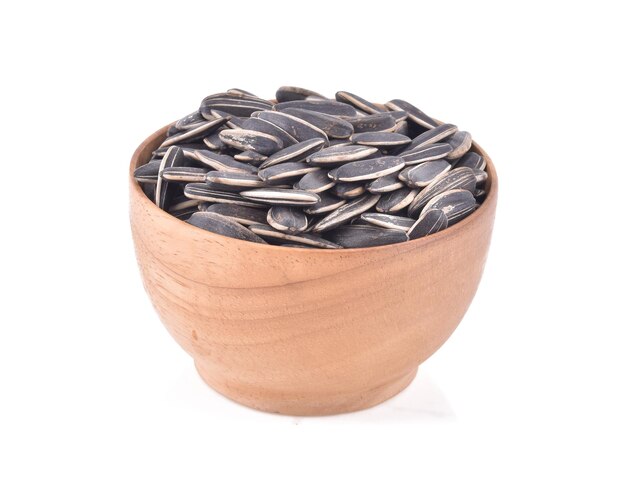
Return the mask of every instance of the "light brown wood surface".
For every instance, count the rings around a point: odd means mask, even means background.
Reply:
[[[474,214],[440,233],[405,243],[373,248],[336,250],[301,249],[251,243],[214,234],[185,223],[157,208],[143,193],[131,175],[135,168],[146,162],[165,136],[166,126],[146,139],[133,155],[130,167],[130,218],[137,259],[146,290],[160,318],[177,342],[191,355],[202,378],[218,392],[242,404],[265,411],[296,415],[320,415],[353,411],[373,406],[397,394],[412,381],[419,365],[443,344],[460,322],[476,292],[486,260],[495,214],[497,195],[497,177],[491,160],[479,146],[473,148],[486,157],[489,176],[487,198]]]

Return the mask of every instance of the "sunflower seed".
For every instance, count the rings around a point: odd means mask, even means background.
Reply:
[[[243,129],[253,130],[271,135],[280,139],[283,143],[283,147],[287,147],[296,144],[298,141],[284,130],[275,124],[256,117],[252,117],[245,120],[243,124]]]
[[[363,133],[352,134],[351,140],[353,143],[361,145],[377,147],[386,147],[384,148],[395,147],[405,145],[411,142],[410,138],[401,134],[389,132],[363,132]]]
[[[365,186],[370,193],[381,194],[391,192],[404,187],[403,181],[402,183],[399,178],[398,173],[394,173],[375,179]]]
[[[153,160],[149,162],[136,168],[133,173],[135,180],[141,183],[149,183],[156,184],[158,177],[161,161],[162,160]]]
[[[226,94],[233,95],[239,97],[252,97],[257,98],[259,97],[248,91],[236,88],[231,88],[226,91]]]
[[[402,230],[386,229],[369,225],[345,225],[331,231],[325,235],[328,239],[336,243],[345,248],[357,248],[378,246],[404,242],[408,241],[408,237],[406,231]]]
[[[446,216],[449,225],[453,224],[464,218],[475,210],[477,206],[475,199],[472,193],[463,189],[454,189],[442,193],[434,197],[424,206],[423,210],[424,214],[431,210],[441,210]]]
[[[212,189],[204,183],[188,183],[184,189],[184,193],[188,198],[217,203],[225,203],[257,208],[265,208],[264,204],[248,199],[244,198],[238,193],[219,191]]]
[[[354,130],[353,126],[347,121],[339,117],[326,114],[310,110],[288,107],[282,110],[286,114],[297,117],[308,122],[326,133],[329,138],[348,138],[353,134]]]
[[[458,129],[455,125],[449,124],[442,124],[424,132],[415,137],[410,143],[405,152],[410,152],[419,147],[437,143],[456,133]]]
[[[328,175],[328,171],[319,169],[308,173],[301,178],[293,187],[297,189],[308,191],[315,193],[320,193],[330,189],[336,184]]]
[[[180,133],[183,132],[183,129],[180,129],[175,126],[176,125],[171,125],[168,129],[166,133],[166,137],[170,137],[172,136]]]
[[[380,198],[380,195],[366,194],[358,198],[349,202],[335,210],[316,223],[312,228],[312,232],[322,232],[332,229],[370,209],[377,203]]]
[[[355,108],[368,114],[376,114],[382,111],[374,104],[370,102],[365,99],[354,94],[346,91],[338,91],[335,95],[337,101],[349,104]]]
[[[169,209],[170,213],[181,211],[192,208],[196,211],[198,210],[199,202],[198,200],[189,199],[183,195],[176,198],[172,200],[171,204]]]
[[[396,121],[394,117],[391,113],[379,113],[377,114],[357,117],[349,120],[348,121],[353,127],[355,133],[372,132],[392,132],[396,126]]]
[[[451,165],[446,160],[435,160],[418,164],[407,168],[399,174],[399,178],[410,187],[424,187],[428,185],[438,177],[446,173],[451,169]]]
[[[217,203],[204,207],[204,211],[216,213],[229,218],[243,225],[247,226],[253,224],[264,224],[267,219],[267,210],[232,204]]]
[[[229,218],[216,213],[208,212],[195,212],[187,221],[189,224],[214,233],[229,237],[256,243],[266,243],[264,240],[242,225]]]
[[[427,129],[431,129],[437,126],[438,124],[435,120],[411,104],[403,100],[395,99],[386,103],[387,108],[394,111],[406,111],[408,114],[408,119],[420,126]]]
[[[333,100],[325,99],[319,99],[315,100],[301,100],[279,103],[273,106],[275,111],[281,111],[287,108],[307,110],[340,117],[353,117],[357,116],[357,112],[355,108],[347,104]]]
[[[232,157],[236,160],[244,163],[248,163],[256,166],[266,160],[267,156],[261,154],[251,150],[247,150],[236,154]]]
[[[200,162],[216,170],[220,171],[241,172],[256,173],[258,169],[251,165],[234,160],[233,158],[227,155],[219,154],[209,151],[196,151],[196,159]]]
[[[184,154],[181,148],[177,146],[170,146],[161,161],[155,191],[155,198],[157,207],[167,210],[170,202],[173,196],[173,190],[169,182],[163,179],[163,173],[164,169],[183,165],[184,159]]]
[[[341,198],[348,200],[356,198],[366,193],[366,186],[362,184],[356,183],[337,183],[332,189],[332,193]]]
[[[352,162],[343,165],[329,172],[328,175],[336,181],[347,182],[355,182],[374,179],[385,176],[398,171],[404,167],[404,161],[401,157],[388,156],[379,158],[369,159]]]
[[[406,232],[411,228],[416,221],[412,218],[404,217],[381,213],[363,213],[360,218],[373,225],[379,226],[384,228],[391,229],[401,230]]]
[[[207,148],[213,151],[219,151],[224,150],[226,146],[219,137],[219,132],[214,132],[208,136],[203,138],[203,142]]]
[[[476,177],[476,181],[477,185],[482,185],[487,180],[488,176],[487,172],[483,170],[477,169],[472,169]]]
[[[448,221],[443,211],[439,210],[431,210],[424,213],[413,225],[408,231],[408,235],[410,240],[426,236],[447,228]]]
[[[240,193],[243,198],[255,201],[267,203],[273,205],[296,206],[312,206],[319,202],[320,198],[317,194],[306,191],[281,188],[261,188],[257,189],[249,190]]]
[[[226,112],[221,111],[214,109],[210,111],[210,112],[213,117],[218,118],[222,118],[226,119],[225,126],[232,129],[236,129],[243,128],[243,124],[246,122],[246,117],[241,117],[235,116]]]
[[[314,205],[304,209],[305,213],[313,215],[317,215],[326,213],[331,212],[337,209],[348,202],[344,199],[338,198],[327,192],[319,193],[320,201]]]
[[[211,118],[211,120],[201,123],[196,126],[169,137],[162,143],[161,147],[168,147],[175,144],[179,144],[196,140],[207,136],[226,122],[226,120],[222,118],[214,119],[216,118]]]
[[[401,134],[407,136],[409,135],[409,129],[408,122],[406,121],[399,121],[401,122],[397,122],[396,126],[393,130],[394,133]]]
[[[419,146],[406,152],[401,153],[398,155],[405,160],[405,164],[410,166],[416,164],[439,159],[444,158],[452,151],[452,147],[446,143],[433,143],[435,144],[430,144]]]
[[[276,206],[269,209],[267,216],[267,223],[277,230],[291,234],[297,234],[305,231],[308,225],[308,220],[306,215],[300,210],[290,207],[280,207]]]
[[[484,200],[486,196],[486,191],[482,189],[476,189],[474,193],[474,196],[477,201],[477,202],[482,203]]]
[[[452,159],[456,159],[461,157],[467,152],[468,152],[472,145],[472,140],[471,136],[469,132],[463,131],[459,131],[445,141],[453,147],[453,151],[448,154],[447,158]]]
[[[177,166],[172,166],[174,167],[165,168],[162,173],[163,179],[172,182],[203,182],[206,177],[208,169],[199,167]]]
[[[178,120],[173,126],[180,131],[194,128],[205,121],[204,117],[197,110],[193,112]]]
[[[418,192],[418,190],[405,187],[383,195],[382,195],[376,206],[376,210],[379,212],[388,213],[399,212],[410,204],[415,198]]]
[[[306,89],[298,87],[290,86],[282,86],[277,90],[276,95],[276,99],[279,103],[281,102],[303,100],[309,97],[314,97],[323,99],[327,99],[320,94],[311,90]]]
[[[303,162],[285,162],[260,169],[258,173],[258,177],[267,182],[283,181],[296,179],[314,171],[319,170],[319,168]]]
[[[219,171],[211,171],[206,174],[206,181],[219,185],[249,188],[263,187],[266,184],[257,175],[245,173],[239,173]]]
[[[311,139],[320,138],[324,140],[324,144],[328,144],[328,137],[321,129],[297,117],[276,111],[263,111],[256,117],[270,122],[278,126],[297,140],[301,142]]]
[[[222,130],[219,135],[222,141],[234,148],[245,151],[251,150],[264,155],[269,155],[283,148],[283,142],[278,138],[268,134],[251,130],[239,129]]]
[[[480,155],[472,151],[469,151],[462,156],[455,165],[455,167],[467,167],[472,169],[485,170],[486,164],[486,160]],[[452,146],[450,146],[450,151],[452,151]]]
[[[261,164],[261,169],[286,162],[294,162],[302,159],[324,147],[325,141],[321,138],[313,138],[285,148],[275,153]]]
[[[307,161],[314,165],[333,167],[343,164],[359,160],[370,157],[379,151],[375,148],[367,146],[353,145],[335,145],[317,152],[308,157]]]
[[[335,249],[342,248],[338,245],[313,234],[301,234],[295,235],[281,232],[268,225],[256,224],[249,227],[251,231],[261,236],[278,240],[283,240],[298,243],[312,247],[328,249]]]
[[[476,177],[473,171],[466,167],[461,167],[449,171],[420,191],[408,208],[408,215],[415,218],[422,210],[425,205],[434,197],[446,191],[454,189],[463,189],[472,192],[476,189]]]
[[[249,117],[255,111],[260,111],[272,109],[272,103],[268,101],[264,101],[260,99],[249,97],[240,97],[229,95],[217,97],[209,96],[202,101],[200,108],[200,113],[207,119],[212,116],[211,111],[220,111],[238,117]]]

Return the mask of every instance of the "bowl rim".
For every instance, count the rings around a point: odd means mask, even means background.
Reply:
[[[468,226],[476,223],[481,219],[487,216],[494,209],[497,202],[498,190],[498,177],[492,160],[482,147],[473,140],[471,150],[475,151],[485,158],[488,175],[488,188],[485,199],[473,213],[454,225],[436,233],[404,242],[368,247],[331,249],[288,247],[269,244],[265,245],[229,237],[207,231],[187,223],[158,208],[145,194],[134,178],[134,170],[139,166],[139,159],[144,153],[148,145],[160,137],[164,137],[169,127],[176,122],[172,122],[149,135],[135,150],[130,161],[129,172],[130,194],[143,208],[160,216],[165,215],[172,223],[179,224],[180,229],[184,228],[195,233],[196,238],[200,237],[209,240],[215,240],[230,244],[237,243],[245,246],[252,245],[258,250],[262,248],[272,252],[319,252],[336,254],[341,253],[351,254],[380,252],[382,249],[394,251],[407,251],[431,244],[446,238],[453,238]]]

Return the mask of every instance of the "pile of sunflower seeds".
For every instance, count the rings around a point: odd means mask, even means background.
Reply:
[[[485,199],[486,159],[471,150],[471,135],[451,124],[441,124],[408,102],[396,99],[379,106],[350,92],[338,91],[333,100],[307,89],[286,86],[278,89],[275,104],[238,88],[205,97],[198,110],[182,118],[169,128],[167,135],[148,163],[137,168],[133,175],[146,194],[157,206],[178,218],[208,231],[253,242],[298,247],[334,249],[375,246],[403,242],[435,233],[467,217]]]

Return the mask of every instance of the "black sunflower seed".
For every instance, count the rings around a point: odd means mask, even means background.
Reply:
[[[358,197],[364,194],[367,190],[365,184],[355,183],[339,183],[332,187],[332,193],[337,196],[343,199],[350,200]]]
[[[401,230],[406,232],[411,228],[416,221],[412,218],[404,217],[382,213],[365,213],[361,215],[361,219],[373,225],[389,229]]]
[[[455,125],[449,124],[441,124],[420,134],[413,139],[408,146],[405,152],[407,153],[419,147],[437,143],[446,139],[456,133],[458,129]]]
[[[410,204],[415,198],[418,192],[418,190],[405,187],[383,195],[382,195],[376,206],[377,212],[388,213],[399,212]]]
[[[196,211],[198,211],[198,207],[200,202],[198,200],[188,199],[185,195],[174,198],[172,201],[169,208],[169,212],[172,213],[182,211],[187,209],[192,208]]]
[[[243,124],[244,124],[247,118],[245,117],[240,117],[221,111],[215,109],[210,112],[213,117],[218,118],[222,118],[226,119],[225,126],[232,129],[236,129],[243,128]]]
[[[434,197],[446,191],[454,189],[464,189],[470,192],[474,191],[476,187],[476,177],[472,169],[464,167],[460,167],[447,172],[423,189],[415,198],[408,208],[408,215],[415,218],[422,210],[425,205]]]
[[[267,214],[267,223],[275,229],[291,234],[298,234],[306,230],[308,223],[308,217],[300,210],[292,207],[278,206],[270,208]]]
[[[347,163],[329,172],[328,175],[336,181],[347,182],[356,182],[374,179],[385,176],[400,170],[405,166],[403,158],[392,156],[385,156],[380,158],[368,159]]]
[[[209,151],[196,151],[196,160],[216,170],[220,171],[241,172],[256,173],[258,169],[251,165],[241,162],[235,160],[231,157],[227,155],[219,154]]]
[[[297,140],[301,142],[306,140],[320,138],[324,140],[324,144],[328,144],[328,137],[321,129],[297,117],[277,111],[262,111],[257,117],[270,122],[278,126]]]
[[[438,177],[450,170],[451,164],[444,160],[435,160],[422,163],[408,167],[399,174],[399,178],[410,187],[424,187],[428,185]]]
[[[396,126],[393,131],[394,133],[401,134],[407,136],[410,134],[409,129],[408,122],[406,121],[401,121],[396,124]]]
[[[165,169],[184,165],[185,160],[183,150],[177,146],[170,146],[161,161],[155,191],[155,198],[157,207],[167,210],[174,195],[174,189],[170,182],[164,179],[162,174]]]
[[[237,88],[231,88],[226,91],[226,94],[233,95],[239,97],[249,97],[258,98],[258,96],[248,91]]]
[[[377,203],[380,198],[380,195],[373,195],[369,193],[349,202],[333,211],[315,224],[312,228],[312,232],[322,232],[332,229],[370,209]]]
[[[269,157],[261,164],[261,168],[265,168],[285,162],[294,162],[303,159],[309,155],[323,148],[325,143],[324,139],[320,138],[313,138],[282,149]]]
[[[357,112],[355,108],[347,104],[333,100],[325,99],[318,99],[314,100],[300,100],[296,101],[279,103],[273,106],[275,111],[281,111],[287,108],[298,109],[302,109],[340,117],[353,117],[357,116]]]
[[[253,201],[266,203],[272,205],[295,206],[310,206],[314,205],[320,201],[320,197],[316,194],[307,191],[281,188],[260,188],[258,189],[248,190],[240,193],[242,197]]]
[[[280,181],[281,183],[285,181],[292,181],[312,172],[319,170],[319,168],[304,162],[285,162],[260,169],[257,176],[264,181],[269,182],[273,182]]]
[[[341,248],[340,246],[316,235],[310,234],[299,234],[297,235],[285,233],[274,228],[268,225],[260,224],[254,224],[248,228],[256,234],[265,237],[278,240],[283,240],[301,244],[311,247],[327,249],[336,249]]]
[[[355,133],[372,132],[391,132],[396,128],[397,123],[394,117],[391,113],[380,113],[372,115],[362,116],[347,120],[353,127]]]
[[[424,213],[413,225],[408,231],[408,235],[410,240],[426,236],[447,228],[448,221],[443,211],[439,210],[431,210]]]
[[[453,151],[448,154],[447,158],[452,159],[456,159],[461,157],[467,152],[468,152],[472,145],[472,140],[471,136],[468,132],[464,131],[460,131],[455,133],[452,137],[446,139],[446,142],[452,146]]]
[[[307,214],[316,215],[322,214],[334,211],[348,202],[345,199],[339,198],[327,192],[319,192],[320,201],[314,205],[306,208],[304,210]]]
[[[244,163],[248,163],[256,166],[260,164],[267,159],[267,156],[261,154],[251,150],[243,151],[236,154],[232,157],[236,160]]]
[[[345,248],[358,248],[378,246],[399,243],[408,241],[407,231],[391,229],[386,229],[369,225],[344,225],[324,234],[328,239]]]
[[[472,169],[476,177],[476,180],[477,186],[485,183],[488,177],[488,175],[486,171],[478,169]]]
[[[189,129],[194,128],[201,123],[205,122],[204,117],[197,110],[193,112],[178,120],[173,126],[180,131]]]
[[[190,142],[198,140],[210,134],[215,130],[222,126],[226,121],[225,119],[221,118],[216,119],[212,117],[209,121],[203,122],[192,128],[190,128],[179,133],[169,137],[162,143],[161,147],[168,147],[175,144],[181,144],[186,142]]]
[[[293,187],[297,189],[308,191],[315,193],[320,193],[331,189],[336,183],[328,176],[328,172],[325,170],[320,170],[318,166],[318,170],[310,172],[303,176]]]
[[[361,133],[352,134],[351,141],[356,144],[375,147],[382,147],[387,148],[405,145],[411,143],[411,139],[404,135],[391,132],[365,132]]]
[[[474,193],[474,196],[477,201],[481,203],[483,202],[486,196],[486,191],[482,189],[476,189]]]
[[[454,189],[442,193],[434,197],[424,206],[423,210],[424,214],[431,210],[441,210],[446,216],[449,225],[453,224],[461,220],[474,211],[477,206],[476,201],[472,193],[463,189]]]
[[[460,158],[455,165],[455,167],[467,167],[472,169],[485,170],[486,164],[485,158],[478,154],[472,151],[469,151]],[[450,151],[452,151],[452,146],[448,145],[450,147]]]
[[[398,111],[406,111],[408,114],[408,119],[412,121],[423,128],[430,129],[435,127],[439,124],[435,120],[411,104],[403,100],[395,99],[386,103],[386,107],[391,110]]]
[[[203,138],[203,142],[208,149],[214,151],[220,151],[226,148],[226,146],[219,137],[219,131],[213,133],[208,136]]]
[[[216,213],[208,212],[196,212],[187,219],[188,223],[200,228],[217,234],[251,242],[260,243],[266,243],[264,240],[242,225],[229,218]]]
[[[287,147],[296,144],[298,141],[284,130],[275,124],[257,117],[252,117],[245,120],[243,124],[243,129],[253,130],[271,135],[280,139],[283,143],[283,147]]]
[[[266,133],[243,129],[231,129],[221,131],[219,136],[222,141],[234,148],[245,151],[251,150],[263,155],[269,155],[283,148],[283,144],[282,140]]]
[[[276,95],[276,99],[279,103],[282,102],[291,101],[304,100],[310,97],[314,97],[323,99],[327,99],[322,95],[313,91],[299,87],[291,86],[282,86],[277,90]]]
[[[249,117],[253,112],[272,109],[272,103],[258,98],[253,98],[249,96],[245,97],[239,97],[231,95],[226,95],[217,97],[213,96],[209,96],[202,101],[200,108],[200,113],[207,119],[212,116],[211,111],[219,111],[237,117]]]
[[[380,194],[391,192],[404,187],[403,182],[399,178],[398,173],[393,173],[388,175],[375,179],[365,186],[370,193]]]
[[[288,107],[282,110],[285,113],[299,118],[308,122],[326,133],[329,138],[338,138],[343,139],[348,138],[353,134],[354,130],[353,126],[347,121],[339,117],[309,110]]]
[[[172,182],[202,182],[205,180],[208,169],[199,167],[177,166],[172,166],[174,167],[165,168],[162,173],[163,179]]]
[[[243,225],[260,224],[264,224],[267,219],[267,210],[232,204],[216,203],[203,207],[204,211],[216,213],[229,218]]]
[[[136,168],[133,173],[135,180],[141,183],[149,183],[156,184],[158,177],[161,161],[162,160],[152,160],[149,162]]]
[[[205,183],[188,183],[184,189],[184,193],[188,198],[215,203],[225,203],[257,208],[265,208],[266,205],[249,199],[243,198],[239,193],[219,191],[212,189]]]
[[[367,100],[361,97],[349,92],[345,91],[338,91],[335,95],[337,101],[349,104],[355,108],[364,112],[368,114],[375,114],[381,112],[381,109],[374,104]]]
[[[313,154],[307,158],[308,163],[315,165],[330,167],[335,167],[342,164],[368,158],[378,152],[376,148],[367,146],[353,145],[336,145],[324,149]]]
[[[205,178],[206,182],[215,187],[222,186],[226,188],[230,187],[251,189],[250,188],[264,187],[265,183],[257,175],[246,173],[238,173],[226,171],[213,171],[206,173]]]
[[[397,155],[403,158],[408,166],[444,158],[452,151],[452,147],[446,143],[436,143],[419,146],[409,151],[401,153]]]

